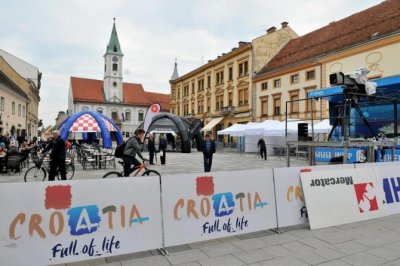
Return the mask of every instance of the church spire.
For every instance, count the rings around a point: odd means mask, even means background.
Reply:
[[[106,54],[111,54],[123,56],[118,38],[117,32],[115,24],[115,17],[114,20],[113,27],[109,43],[107,46],[107,49]]]
[[[171,80],[175,80],[175,79],[179,78],[179,76],[177,68],[177,60],[175,57],[175,62],[174,69],[173,73],[171,77]]]

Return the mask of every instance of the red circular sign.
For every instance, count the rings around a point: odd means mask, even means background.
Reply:
[[[155,113],[156,112],[158,112],[159,108],[158,109],[158,105],[152,105],[151,107],[151,111]]]

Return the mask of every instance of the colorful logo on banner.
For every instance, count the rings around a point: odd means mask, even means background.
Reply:
[[[372,182],[368,182],[370,183],[366,183],[354,184],[355,191],[360,213],[375,211],[379,209],[378,206],[377,199],[375,191],[375,189]]]
[[[178,221],[184,218],[189,218],[200,219],[200,217],[206,218],[214,216],[214,217],[218,218],[211,222],[205,222],[202,227],[203,234],[211,234],[223,231],[230,233],[246,230],[244,229],[249,226],[249,223],[245,216],[240,213],[255,211],[268,205],[268,203],[262,200],[260,195],[258,192],[252,193],[247,193],[241,192],[237,193],[229,192],[225,192],[215,193],[214,177],[210,176],[203,176],[196,179],[196,193],[198,197],[191,199],[186,199],[180,198],[176,203],[173,212],[174,220]],[[221,222],[220,218],[225,217],[225,216],[229,217],[227,221]]]
[[[9,236],[10,240],[18,240],[29,235],[30,238],[38,236],[42,239],[50,237],[56,237],[66,233],[74,237],[96,233],[101,228],[108,231],[111,236],[98,239],[94,236],[86,243],[81,243],[81,239],[77,238],[66,243],[58,243],[51,248],[52,258],[60,258],[77,255],[86,254],[91,257],[111,253],[120,248],[122,244],[116,237],[112,235],[112,230],[118,227],[118,229],[124,228],[129,229],[135,224],[142,224],[150,220],[149,216],[144,218],[135,203],[127,207],[123,205],[118,206],[112,205],[102,206],[94,205],[72,206],[72,187],[69,185],[56,185],[54,186],[48,186],[45,190],[45,198],[43,211],[30,214],[24,212],[18,213],[10,223],[9,228]],[[51,212],[48,210],[55,210]]]
[[[400,190],[400,177],[393,177],[389,178],[384,178],[383,181],[383,187],[385,194],[386,203],[389,204],[396,203],[400,202],[399,194]]]

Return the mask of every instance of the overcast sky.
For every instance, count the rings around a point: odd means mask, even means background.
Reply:
[[[0,48],[38,67],[43,74],[39,112],[39,118],[43,119],[45,125],[53,124],[58,111],[67,109],[68,90],[71,76],[99,79],[103,79],[104,61],[103,57],[111,33],[113,20],[115,16],[118,35],[124,57],[124,82],[142,83],[146,91],[169,93],[169,80],[172,74],[175,56],[178,60],[178,71],[181,76],[236,46],[239,41],[249,41],[264,34],[266,29],[272,26],[279,28],[281,22],[286,21],[298,34],[302,35],[335,21],[380,3],[378,0],[338,0],[332,1],[310,0],[246,0],[148,0],[144,1],[134,0],[14,0],[10,1],[0,0]]]

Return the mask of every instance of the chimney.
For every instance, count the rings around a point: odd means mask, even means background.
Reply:
[[[247,44],[247,42],[241,41],[238,42],[239,46],[240,47],[241,47]]]
[[[271,34],[271,33],[275,32],[276,28],[274,25],[273,27],[272,27],[268,29],[267,30],[267,34]]]
[[[281,27],[284,28],[286,28],[287,27],[289,23],[285,21],[281,23]]]

